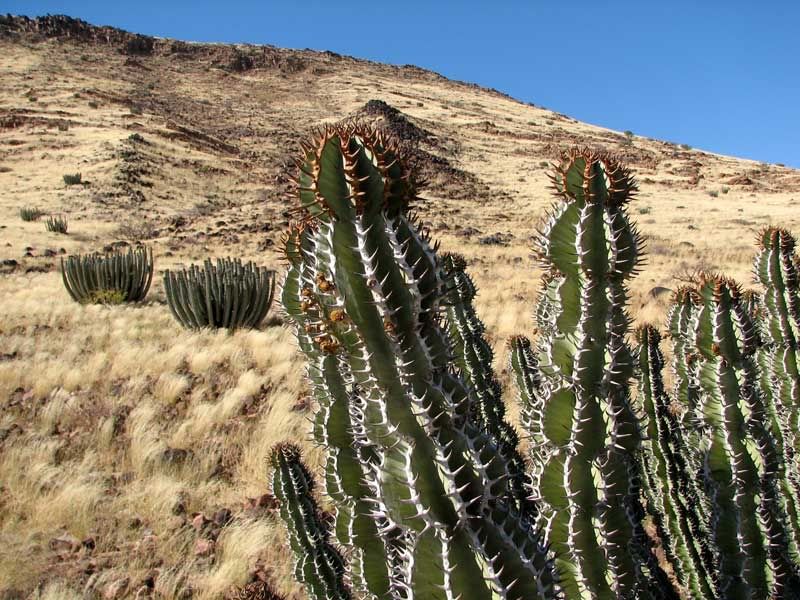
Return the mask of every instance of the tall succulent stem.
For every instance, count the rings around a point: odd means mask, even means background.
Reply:
[[[651,544],[642,524],[645,516],[640,498],[643,473],[639,455],[642,442],[641,424],[628,390],[635,363],[625,338],[629,331],[626,283],[640,262],[640,238],[624,209],[637,188],[628,171],[608,156],[578,150],[564,154],[552,180],[559,199],[540,232],[538,250],[547,274],[537,313],[539,334],[537,358],[541,379],[537,401],[530,406],[542,413],[535,417],[543,446],[536,449],[533,458],[541,463],[535,470],[535,487],[541,502],[541,524],[555,551],[565,591],[569,598],[676,597],[674,589],[652,554]]]
[[[327,525],[321,517],[320,510],[314,497],[314,479],[301,460],[299,448],[292,444],[282,443],[273,448],[270,458],[272,469],[272,490],[280,502],[280,510],[288,531],[290,543],[295,556],[295,577],[305,584],[311,600],[350,600],[351,594],[345,582],[346,566],[341,554],[329,542],[330,535]]]
[[[466,272],[466,261],[462,256],[450,253],[442,255],[441,260],[449,291],[445,305],[445,324],[453,351],[453,361],[465,378],[465,382],[475,397],[472,401],[473,415],[476,422],[493,440],[509,465],[511,477],[509,481],[511,497],[517,504],[520,510],[530,517],[535,517],[535,504],[529,497],[531,492],[526,462],[518,450],[519,439],[517,433],[505,418],[506,411],[499,382],[492,366],[493,352],[485,338],[485,326],[476,313],[473,304],[477,291],[471,278]]]
[[[698,464],[692,457],[696,452],[685,435],[677,412],[665,390],[662,375],[664,361],[660,346],[660,334],[653,326],[644,326],[636,330],[640,374],[639,395],[647,420],[646,457],[648,461],[648,502],[655,504],[668,537],[662,535],[662,542],[671,547],[669,554],[673,557],[676,574],[691,598],[698,600],[718,598],[719,593],[717,578],[717,555],[711,542],[702,487],[698,485]]]
[[[343,384],[349,424],[318,423],[321,437],[342,435],[342,424],[352,435],[353,460],[358,463],[363,484],[354,500],[371,505],[368,516],[376,522],[388,571],[390,596],[398,598],[553,598],[556,593],[551,561],[532,525],[508,498],[511,469],[495,440],[472,419],[474,399],[464,378],[452,370],[447,336],[438,322],[446,289],[443,271],[427,236],[408,214],[409,202],[415,198],[414,181],[394,147],[379,134],[357,125],[328,128],[304,149],[298,182],[301,222],[286,239],[292,285],[284,286],[283,303],[300,332],[301,347],[312,362],[327,354],[335,360],[335,375],[320,369],[319,387]],[[367,590],[374,595],[381,594],[367,579]],[[337,492],[336,476],[327,486]]]

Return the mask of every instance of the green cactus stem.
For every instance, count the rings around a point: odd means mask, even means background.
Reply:
[[[301,460],[299,447],[289,443],[281,443],[272,448],[270,460],[272,468],[272,489],[275,496],[280,502],[280,514],[287,528],[289,540],[295,557],[295,577],[304,584],[311,600],[348,600],[352,597],[345,581],[346,571],[345,561],[337,550],[330,542],[330,532],[327,524],[321,517],[321,513],[314,497],[314,479]]]
[[[325,449],[325,479],[327,492],[336,505],[335,531],[339,543],[350,549],[350,575],[355,589],[365,593],[368,589],[374,597],[383,598],[388,594],[390,572],[386,546],[379,535],[379,526],[386,526],[371,517],[373,507],[369,490],[364,482],[361,465],[365,455],[373,456],[367,450],[356,446],[349,404],[351,399],[345,380],[350,377],[346,372],[346,364],[340,362],[332,351],[332,342],[320,337],[326,335],[322,324],[302,310],[308,300],[308,292],[303,292],[302,228],[294,227],[285,237],[284,246],[289,266],[282,288],[281,300],[286,311],[296,324],[296,333],[299,345],[307,360],[307,373],[317,405],[313,429],[313,439]],[[345,318],[343,311],[331,313],[331,323],[339,322]],[[320,349],[320,343],[324,343],[324,351]]]
[[[755,260],[755,272],[757,280],[764,286],[764,295],[755,307],[751,305],[751,310],[757,311],[763,324],[761,331],[765,343],[759,350],[759,361],[765,376],[762,380],[762,393],[775,393],[776,419],[780,427],[786,454],[792,488],[795,496],[800,498],[800,370],[798,366],[798,340],[800,336],[800,276],[797,268],[798,260],[795,251],[796,240],[787,230],[772,227],[762,230],[758,240],[759,250]],[[795,514],[794,519],[796,536],[800,536],[799,518]]]
[[[478,291],[466,270],[466,261],[462,255],[446,253],[441,255],[441,262],[450,292],[445,303],[445,324],[453,350],[454,364],[459,368],[475,397],[472,402],[476,424],[491,436],[509,464],[512,477],[510,481],[511,493],[520,510],[530,517],[535,516],[535,505],[530,498],[530,488],[526,462],[518,450],[519,439],[515,430],[505,419],[506,410],[502,397],[501,387],[492,366],[494,356],[491,348],[485,338],[485,326],[476,313],[472,303]]]
[[[628,389],[635,361],[625,339],[629,331],[627,280],[635,274],[640,260],[640,237],[626,214],[626,206],[637,189],[631,174],[609,155],[576,149],[563,154],[552,179],[559,200],[542,225],[536,246],[546,274],[537,312],[537,359],[541,382],[538,399],[530,401],[528,421],[538,423],[531,434],[542,443],[533,453],[534,486],[541,514],[539,522],[556,554],[563,587],[568,598],[677,598],[676,592],[656,560],[643,525],[645,514],[641,501],[642,469],[640,462],[643,429]],[[531,360],[517,360],[518,367]]]
[[[298,182],[300,224],[287,236],[286,253],[290,266],[282,299],[309,363],[319,365],[321,356],[331,356],[332,372],[313,367],[321,395],[341,385],[329,407],[341,401],[348,418],[335,422],[329,418],[316,418],[317,439],[341,439],[352,436],[352,460],[358,463],[363,487],[349,487],[351,502],[335,501],[343,486],[335,472],[326,485],[338,509],[357,510],[365,503],[377,528],[389,574],[389,597],[440,600],[459,597],[480,600],[494,598],[522,599],[551,598],[557,596],[551,558],[532,524],[509,498],[513,470],[494,438],[473,420],[475,397],[463,375],[453,370],[448,337],[439,320],[448,292],[445,275],[427,234],[407,212],[416,195],[416,183],[397,147],[378,132],[360,125],[326,127],[303,151]],[[365,577],[370,595],[380,595]]]
[[[718,560],[708,527],[709,518],[703,489],[698,483],[699,468],[695,448],[687,442],[676,408],[665,391],[662,375],[664,361],[660,346],[660,335],[654,327],[645,324],[636,330],[640,374],[639,396],[647,422],[647,440],[645,444],[647,463],[647,501],[653,507],[662,543],[667,549],[678,579],[684,587],[689,597],[696,600],[720,598],[717,578]],[[682,298],[687,292],[682,291],[676,297]]]
[[[767,598],[797,584],[797,547],[781,492],[785,475],[785,468],[771,419],[770,398],[761,393],[755,357],[760,341],[754,326],[741,302],[741,292],[737,284],[722,277],[702,276],[697,286],[699,310],[695,329],[702,412],[706,433],[702,450],[710,489],[715,501],[715,513],[712,519],[712,532],[721,555],[720,574],[723,592],[735,597],[740,593],[756,598]]]

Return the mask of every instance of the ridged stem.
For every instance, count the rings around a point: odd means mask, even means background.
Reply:
[[[295,558],[295,577],[304,584],[311,600],[350,600],[351,594],[345,581],[346,565],[338,550],[331,545],[328,525],[322,520],[319,508],[314,497],[314,479],[301,460],[299,448],[293,444],[283,443],[273,447],[270,459],[272,470],[272,489],[275,496],[280,502],[280,512],[287,529],[290,542]]]
[[[633,357],[625,339],[629,329],[626,280],[634,274],[640,259],[638,233],[628,219],[625,206],[637,188],[630,174],[610,157],[580,149],[564,154],[552,180],[560,200],[543,224],[538,241],[539,254],[547,274],[537,311],[537,359],[541,375],[540,428],[544,443],[532,456],[542,464],[534,468],[536,489],[542,503],[540,522],[558,557],[557,562],[566,596],[605,599],[634,596],[642,598],[675,598],[677,594],[655,558],[643,524],[645,514],[640,499],[643,472],[640,457],[642,427],[628,390],[633,370]]]
[[[295,325],[312,327],[315,352],[334,355],[347,390],[351,431],[372,508],[369,516],[379,523],[390,570],[390,596],[401,598],[524,598],[551,598],[556,594],[549,556],[530,524],[504,496],[508,493],[510,468],[494,441],[471,420],[472,402],[466,382],[450,368],[448,339],[438,320],[446,290],[440,265],[426,235],[405,212],[414,195],[413,183],[402,161],[379,135],[360,127],[327,128],[314,143],[306,146],[298,184],[304,221],[291,236],[287,256],[301,279],[293,302],[307,318]]]

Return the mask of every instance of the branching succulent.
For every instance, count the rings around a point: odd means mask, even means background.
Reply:
[[[563,589],[569,598],[676,598],[672,584],[656,559],[644,527],[645,511],[641,502],[643,467],[640,459],[643,436],[642,424],[628,388],[634,372],[634,359],[625,339],[629,331],[627,281],[635,272],[640,260],[640,237],[626,214],[626,206],[637,189],[630,173],[611,157],[586,150],[574,150],[563,154],[552,178],[558,201],[540,228],[537,250],[546,273],[536,313],[539,336],[534,350],[524,338],[512,339],[511,362],[522,398],[523,420],[530,427],[534,494],[539,503],[539,523],[556,554]]]
[[[272,489],[275,496],[280,502],[281,515],[287,526],[291,546],[295,556],[295,578],[305,584],[311,600],[350,600],[351,595],[345,580],[345,562],[339,552],[330,542],[330,532],[314,497],[314,479],[302,461],[299,448],[293,444],[283,443],[273,447],[270,460],[272,469]]]
[[[665,391],[662,375],[664,359],[660,349],[660,334],[653,326],[644,326],[636,330],[640,373],[640,400],[647,418],[647,497],[649,502],[656,503],[660,512],[661,526],[667,533],[661,540],[673,558],[672,563],[678,579],[691,598],[718,598],[718,555],[711,538],[709,513],[704,489],[698,477],[701,470],[698,454],[681,422],[672,400]]]
[[[275,273],[251,262],[244,264],[238,259],[217,259],[216,265],[206,258],[203,268],[193,264],[186,270],[176,272],[168,270],[164,271],[164,284],[168,304],[174,316],[182,326],[192,329],[208,327],[233,329],[258,327],[266,315],[272,303],[275,286]]]
[[[672,507],[666,513],[684,581],[693,598],[797,598],[800,590],[797,538],[797,499],[785,441],[772,378],[762,371],[764,342],[751,316],[751,306],[735,282],[715,275],[701,275],[694,286],[679,291],[671,316],[680,311],[688,323],[682,334],[672,333],[676,378],[686,377],[692,390],[689,403],[681,405],[680,393],[685,387],[679,381],[674,408],[665,393],[660,375],[661,361],[657,332],[647,326],[639,332],[642,392],[653,429],[653,459],[661,476],[654,480],[655,491]],[[676,408],[692,415],[681,423],[672,413]],[[767,287],[767,297],[775,291]]]
[[[796,351],[800,330],[797,264],[793,239],[784,230],[765,230],[755,267],[765,294],[743,293],[731,280],[707,274],[677,291],[667,321],[672,347],[673,393],[664,390],[659,332],[648,325],[636,330],[637,351],[631,350],[627,284],[641,262],[640,238],[625,210],[637,187],[629,172],[610,156],[582,149],[564,153],[552,179],[558,200],[540,230],[536,247],[546,272],[536,310],[536,341],[517,335],[509,341],[512,378],[517,386],[531,456],[520,455],[518,435],[507,421],[491,350],[473,304],[476,292],[461,255],[441,254],[409,211],[418,186],[397,146],[370,127],[353,124],[327,127],[303,148],[297,181],[298,217],[283,241],[288,267],[280,298],[308,363],[308,376],[317,406],[312,436],[324,449],[325,490],[336,507],[331,534],[320,520],[310,494],[311,476],[291,449],[272,461],[284,493],[282,510],[298,560],[298,576],[313,598],[337,598],[346,583],[354,596],[377,599],[643,599],[754,600],[800,597],[798,491],[800,424],[800,380]],[[347,566],[337,560],[307,558],[331,546],[330,535],[346,550]],[[638,374],[639,394],[631,394],[632,379]]]
[[[296,326],[299,343],[309,362],[309,374],[320,408],[315,419],[315,438],[327,448],[326,485],[337,508],[337,538],[352,549],[351,569],[354,589],[371,597],[443,599],[460,597],[478,600],[496,597],[519,599],[553,598],[557,594],[551,558],[530,520],[519,509],[511,491],[512,468],[494,436],[475,419],[477,395],[471,391],[466,375],[453,369],[452,350],[440,318],[448,293],[448,279],[427,236],[407,212],[416,195],[415,181],[395,147],[379,133],[358,125],[328,127],[303,149],[298,184],[300,222],[288,234],[284,249],[290,266],[283,286],[282,303]]]
[[[445,312],[445,324],[453,354],[453,363],[462,373],[470,390],[475,396],[472,402],[475,423],[494,439],[495,444],[508,462],[510,470],[510,492],[520,510],[530,517],[535,517],[535,504],[530,497],[531,491],[526,462],[518,450],[519,439],[515,430],[505,419],[506,408],[503,401],[501,387],[493,368],[493,351],[484,336],[486,327],[476,314],[473,304],[477,291],[472,279],[466,272],[466,261],[460,254],[441,254],[440,260],[449,292],[443,303]]]
[[[795,251],[795,239],[788,231],[778,228],[766,228],[759,236],[759,251],[755,261],[755,275],[766,291],[758,303],[749,298],[751,311],[760,316],[762,335],[765,343],[759,349],[758,359],[764,375],[761,383],[764,394],[774,389],[776,406],[794,489],[795,496],[800,498],[800,402],[800,368],[798,364],[798,342],[800,338],[800,276],[798,272],[798,261]]]
[[[117,304],[127,302],[138,302],[144,299],[150,287],[154,264],[152,250],[143,246],[137,246],[125,252],[116,251],[106,254],[75,255],[61,261],[62,280],[70,296],[77,302],[82,303]]]
[[[57,233],[63,234],[67,234],[68,230],[68,223],[66,217],[59,215],[52,215],[47,218],[45,222],[45,227],[47,231]]]
[[[22,207],[19,211],[20,218],[26,222],[36,221],[46,213],[38,208],[32,207]]]

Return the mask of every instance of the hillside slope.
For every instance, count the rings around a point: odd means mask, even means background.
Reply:
[[[592,126],[478,86],[452,81],[413,66],[394,67],[324,52],[286,50],[267,46],[199,44],[141,36],[64,17],[0,17],[0,295],[4,299],[0,330],[0,589],[7,598],[26,597],[37,588],[46,597],[222,597],[253,581],[270,581],[292,597],[301,597],[291,578],[263,466],[268,447],[285,437],[304,438],[309,408],[291,332],[274,323],[261,331],[224,334],[183,332],[170,317],[159,280],[144,306],[120,308],[80,307],[69,300],[58,275],[58,256],[139,241],[154,245],[158,270],[212,256],[236,256],[280,269],[276,244],[289,219],[291,159],[305,135],[324,123],[355,117],[371,120],[408,142],[429,186],[417,211],[444,248],[464,252],[482,292],[477,305],[498,351],[497,366],[505,381],[503,339],[528,328],[539,275],[529,255],[536,224],[549,205],[547,165],[562,150],[574,144],[601,147],[619,154],[637,174],[642,192],[631,210],[649,241],[650,261],[633,285],[635,319],[659,319],[675,278],[697,269],[720,269],[748,283],[755,231],[770,223],[800,231],[800,217],[793,205],[800,192],[800,173],[792,169],[712,154]],[[21,222],[19,208],[34,207],[68,217],[69,235],[46,232],[42,222]],[[81,185],[65,185],[63,175],[81,173]]]

